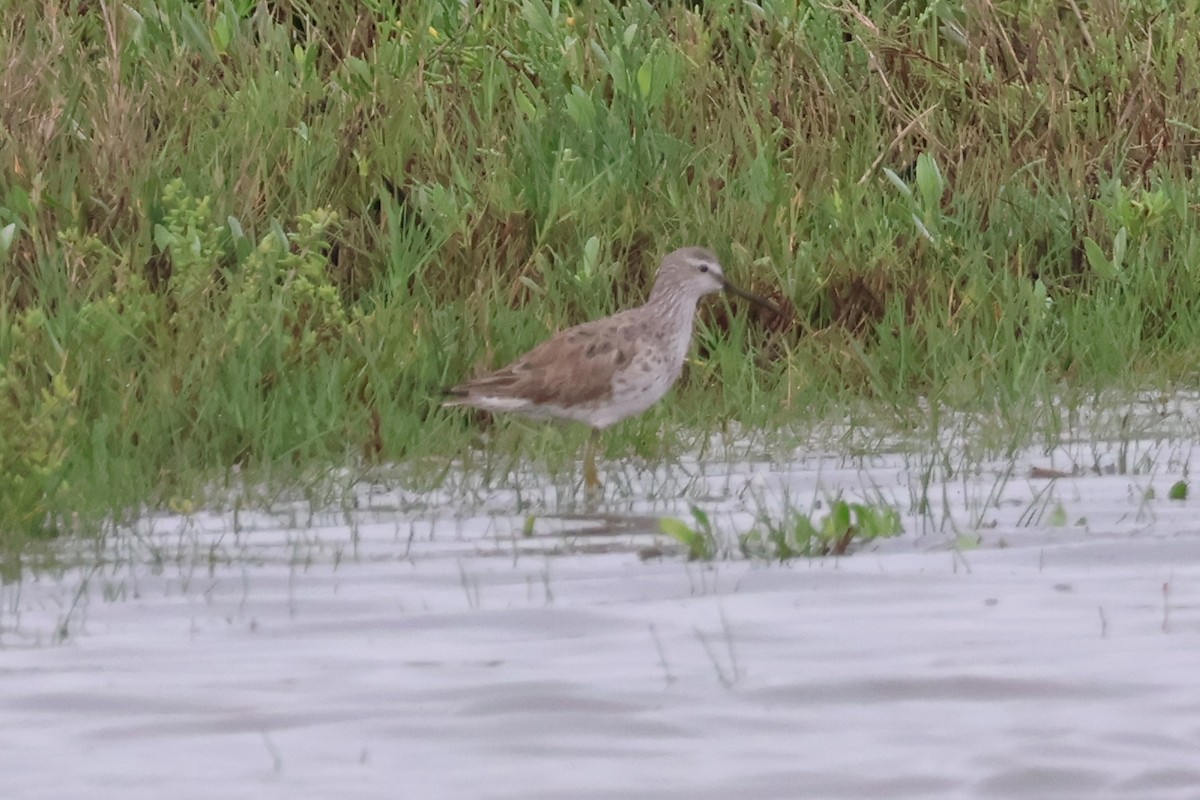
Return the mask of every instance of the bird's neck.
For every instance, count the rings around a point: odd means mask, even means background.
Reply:
[[[659,338],[671,354],[670,359],[680,366],[685,358],[690,344],[699,298],[693,294],[682,292],[675,289],[662,289],[655,287],[643,309],[659,333]]]
[[[662,311],[668,308],[675,309],[687,309],[690,313],[694,313],[700,299],[693,293],[686,292],[679,286],[664,285],[656,283],[653,287],[645,306],[657,308]]]
[[[677,287],[663,287],[655,285],[644,307],[647,311],[652,313],[666,324],[677,326],[685,321],[689,323],[694,316],[697,308],[699,298],[693,294],[682,291]]]

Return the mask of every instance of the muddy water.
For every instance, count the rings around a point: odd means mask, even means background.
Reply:
[[[6,798],[621,798],[1200,798],[1200,518],[1195,500],[1172,501],[1167,494],[1195,453],[1190,441],[1065,446],[937,475],[926,458],[898,455],[853,459],[815,456],[619,472],[608,500],[590,510],[568,488],[522,477],[523,492],[483,489],[419,496],[397,484],[361,486],[352,510],[312,514],[302,505],[269,513],[145,519],[81,567],[8,585],[0,598],[0,795]],[[687,517],[690,503],[707,510],[730,542],[761,513],[811,506],[837,493],[905,510],[905,535],[842,557],[778,564],[734,559],[688,564],[657,531],[660,514]]]

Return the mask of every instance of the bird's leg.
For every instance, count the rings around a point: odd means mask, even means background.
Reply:
[[[597,492],[602,488],[597,473],[595,461],[595,456],[601,433],[599,429],[593,429],[585,447],[584,474],[585,488],[590,492]]]

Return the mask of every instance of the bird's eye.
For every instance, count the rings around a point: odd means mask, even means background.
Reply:
[[[709,269],[708,265],[704,264],[703,264],[699,266],[699,271],[703,273],[708,273]]]

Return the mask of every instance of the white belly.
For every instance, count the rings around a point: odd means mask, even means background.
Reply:
[[[617,373],[613,377],[612,394],[607,407],[597,417],[597,422],[591,423],[596,427],[607,427],[623,419],[642,413],[661,400],[678,378],[682,368],[683,356],[674,359],[675,354],[658,351],[644,351],[630,363],[628,368]]]

